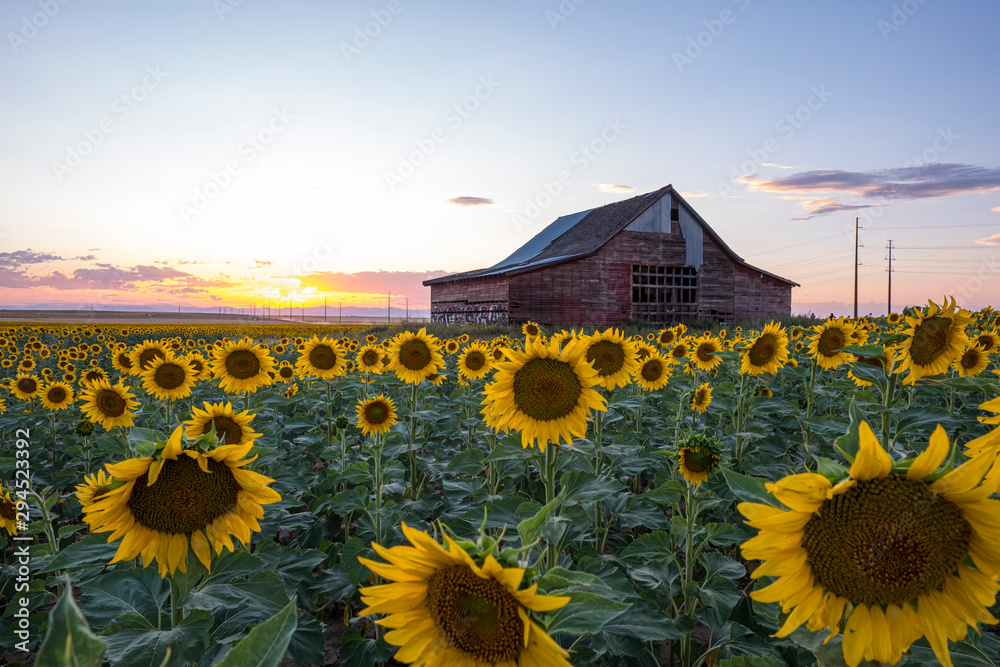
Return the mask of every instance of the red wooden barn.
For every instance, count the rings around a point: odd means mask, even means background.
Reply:
[[[798,284],[747,264],[727,246],[716,233],[670,184],[662,189],[608,205],[559,217],[506,259],[488,268],[450,275],[424,281],[431,289],[431,318],[435,322],[522,323],[531,320],[543,325],[566,327],[616,327],[636,318],[661,325],[690,319],[710,319],[722,322],[760,318],[776,318],[790,315],[791,291]]]

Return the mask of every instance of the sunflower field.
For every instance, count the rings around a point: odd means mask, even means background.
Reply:
[[[245,326],[27,325],[0,327],[0,435],[0,663],[12,665],[164,666],[417,665],[455,667],[661,666],[736,667],[899,665],[991,666],[1000,663],[1000,388],[998,315],[990,309],[972,313],[949,300],[880,317],[691,331],[683,325],[637,332],[548,330],[530,321],[519,329],[433,326],[427,329],[260,325]]]

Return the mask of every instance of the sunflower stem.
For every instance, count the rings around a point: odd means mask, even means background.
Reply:
[[[543,482],[545,490],[545,505],[549,505],[555,499],[555,474],[558,461],[558,445],[553,443],[546,447],[543,459]],[[553,542],[550,540],[547,546],[548,564],[547,569],[552,569],[558,565],[558,553]]]
[[[176,629],[183,620],[184,616],[183,611],[183,607],[180,592],[180,588],[174,576],[170,576],[170,596],[171,618],[171,628]]]
[[[745,424],[746,412],[745,408],[746,404],[745,398],[747,375],[741,373],[739,391],[737,400],[735,426],[736,424],[736,450],[735,463],[737,472],[742,472],[743,454],[743,448],[745,443],[745,439],[743,435]]]
[[[686,526],[685,555],[684,578],[681,586],[684,593],[684,614],[694,619],[695,601],[690,597],[688,585],[693,579],[695,557],[694,552],[694,526],[698,512],[697,501],[695,491],[697,485],[689,483],[687,487],[685,502]],[[681,655],[683,664],[690,665],[692,660],[691,651],[691,634],[681,637]]]
[[[606,412],[597,412],[594,417],[594,442],[597,453],[597,459],[595,469],[595,475],[599,477],[602,475],[604,457],[602,445],[604,420]],[[604,521],[602,509],[602,501],[599,500],[594,503],[596,534],[596,544],[598,556],[603,554],[604,548],[606,541],[608,529],[604,525]]]
[[[418,398],[418,393],[419,383],[413,383],[411,387],[410,398],[410,413],[407,422],[410,441],[410,448],[408,455],[410,466],[410,481],[409,498],[414,501],[419,498],[420,488],[417,475],[416,430],[416,417]]]
[[[374,463],[375,519],[375,529],[376,543],[382,544],[382,513],[384,478],[382,461],[383,437],[381,433],[373,434],[372,448]]]
[[[327,446],[332,448],[333,440],[332,406],[331,398],[330,385],[328,380],[323,380],[326,394],[326,407],[327,429]]]

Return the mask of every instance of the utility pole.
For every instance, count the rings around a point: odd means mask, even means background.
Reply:
[[[892,248],[893,240],[889,239],[888,242],[888,283],[887,306],[887,314],[892,312],[891,305],[891,275],[893,271],[892,266]]]
[[[859,240],[860,218],[856,217],[856,235],[855,252],[854,283],[854,318],[857,319],[858,315],[858,291],[859,269],[859,252],[860,244]]]

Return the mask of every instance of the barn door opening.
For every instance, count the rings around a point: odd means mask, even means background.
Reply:
[[[694,267],[682,266],[660,266],[635,264],[632,268],[632,317],[643,319],[655,324],[670,324],[685,320],[695,319],[698,313],[697,286],[697,271]]]

